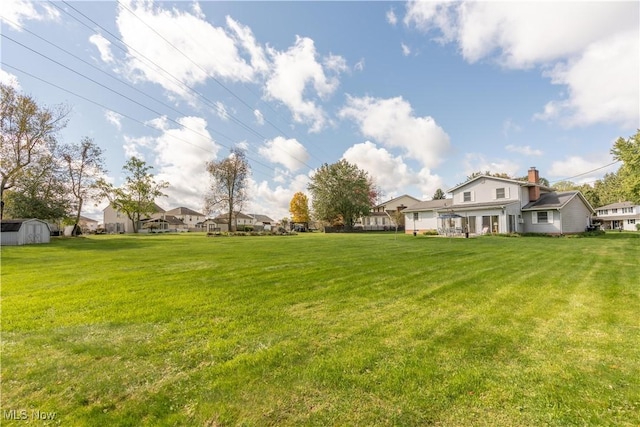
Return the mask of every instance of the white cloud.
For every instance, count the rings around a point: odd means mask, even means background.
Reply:
[[[512,132],[519,132],[522,130],[521,126],[520,126],[511,119],[509,118],[504,121],[503,124],[502,128],[502,132],[505,138],[508,138]]]
[[[391,9],[389,9],[386,13],[386,19],[389,24],[393,26],[395,26],[396,25],[398,20],[394,10],[393,8]]]
[[[0,83],[12,87],[20,92],[21,88],[18,78],[14,75],[0,68]]]
[[[215,112],[221,119],[225,121],[229,120],[229,114],[226,107],[222,102],[216,100],[215,105]]]
[[[106,110],[108,111],[105,111],[105,117],[108,122],[112,124],[119,130],[121,130],[122,126],[121,125],[121,121],[123,116],[118,113],[115,112],[110,110]]]
[[[476,172],[484,172],[488,171],[491,173],[505,173],[510,176],[513,177],[517,176],[520,166],[511,160],[507,159],[498,159],[488,160],[483,154],[475,153],[467,153],[464,158],[463,165],[464,174],[468,176]]]
[[[402,43],[401,44],[402,53],[404,56],[408,56],[411,54],[411,50],[406,44]]]
[[[136,18],[121,6],[116,22],[123,40],[128,46],[128,58],[127,65],[130,77],[153,82],[160,85],[172,93],[190,99],[192,96],[186,88],[167,75],[168,72],[182,83],[191,86],[205,82],[210,76],[233,81],[250,81],[258,71],[264,71],[265,65],[261,62],[258,45],[252,44],[251,32],[230,19],[226,22],[231,26],[232,34],[227,33],[224,28],[216,27],[205,21],[202,13],[193,14],[175,9],[168,10],[148,2],[130,2],[125,6],[135,12]],[[236,43],[238,42],[243,51],[249,53],[251,64],[242,56]],[[154,30],[159,32],[168,42],[163,41]],[[150,64],[149,60],[158,65]],[[145,56],[145,60],[138,52]]]
[[[255,71],[264,73],[268,71],[269,65],[264,50],[257,42],[250,28],[239,23],[227,15],[226,19],[227,25],[231,30],[237,41],[244,50],[249,53],[251,65]]]
[[[364,70],[365,64],[365,60],[366,59],[362,58],[354,65],[354,70],[360,72]]]
[[[295,139],[286,139],[280,136],[270,140],[266,141],[265,145],[259,148],[259,153],[271,161],[271,162],[280,164],[284,166],[290,171],[295,171],[304,167],[309,158],[309,155],[305,147]]]
[[[398,147],[403,149],[409,157],[420,161],[422,165],[430,168],[439,165],[449,147],[449,137],[431,116],[416,117],[410,104],[401,97],[386,99],[367,97],[359,98],[348,96],[346,105],[339,113],[339,117],[353,119],[360,127],[360,131],[365,137],[372,138],[387,147]]]
[[[311,132],[317,132],[324,128],[328,121],[325,111],[318,105],[318,101],[325,99],[337,89],[339,82],[337,76],[327,76],[323,67],[316,59],[317,55],[314,43],[310,38],[296,36],[296,43],[286,51],[281,52],[271,48],[268,51],[273,60],[273,69],[265,85],[265,91],[268,98],[280,101],[286,105],[292,113],[295,122],[309,124]],[[327,69],[336,72],[346,67],[346,63],[337,56],[333,55],[325,58],[325,64],[330,65]],[[305,98],[305,92],[309,87],[313,88],[317,96],[315,99]]]
[[[569,180],[576,183],[589,183],[601,178],[607,173],[614,172],[619,168],[619,164],[614,164],[607,168],[602,169],[603,164],[610,163],[612,160],[610,154],[606,153],[602,153],[602,155],[594,156],[590,159],[579,156],[570,156],[562,160],[558,160],[553,162],[548,172],[549,179],[551,183],[570,178]]]
[[[416,197],[424,199],[430,198],[437,188],[441,188],[443,183],[440,177],[432,174],[428,168],[423,168],[417,172],[411,169],[401,156],[395,156],[384,148],[380,148],[370,141],[354,145],[345,151],[343,158],[367,172],[374,180],[376,185],[383,189],[386,200],[407,193],[408,189],[417,189],[421,194],[410,194]]]
[[[516,69],[541,68],[554,84],[566,86],[568,94],[566,99],[550,101],[536,118],[558,120],[568,125],[584,125],[602,122],[612,122],[631,127],[638,127],[640,97],[638,89],[638,73],[640,66],[640,48],[638,38],[638,16],[640,9],[638,2],[408,2],[404,23],[426,32],[439,31],[441,42],[454,42],[458,44],[462,56],[470,63],[486,59],[496,62],[505,68]]]
[[[3,0],[0,10],[0,20],[15,30],[21,31],[23,22],[31,20],[39,21],[52,20],[54,21],[59,19],[59,11],[54,7],[45,3],[37,2],[26,0]]]
[[[504,147],[507,151],[522,154],[528,156],[541,156],[544,154],[542,150],[536,149],[534,149],[527,145],[525,146],[518,146],[510,144]]]
[[[153,157],[154,161],[147,161],[148,164],[153,164],[156,168],[153,172],[157,181],[164,180],[171,186],[164,191],[169,197],[160,202],[161,206],[185,206],[198,210],[203,207],[203,195],[209,183],[209,178],[205,168],[206,162],[215,159],[220,148],[211,137],[207,129],[207,122],[201,117],[183,117],[176,120],[181,126],[172,125],[165,117],[160,117],[147,123],[161,131],[161,135],[157,137],[126,138],[125,152],[130,155],[136,155],[141,156],[144,152],[147,157]]]
[[[257,109],[255,109],[254,112],[254,114],[256,121],[259,125],[263,125],[265,122],[263,114]]]
[[[113,55],[111,51],[111,44],[109,40],[99,34],[95,34],[89,37],[89,42],[96,46],[100,54],[101,59],[103,62],[110,63],[114,61]]]
[[[287,181],[272,188],[268,182],[263,180],[258,182],[251,179],[249,181],[249,193],[251,196],[251,200],[245,210],[247,212],[263,214],[270,216],[274,220],[278,221],[286,217],[290,218],[289,208],[291,199],[295,193],[299,191],[308,195],[307,190],[307,185],[309,181],[309,176],[304,174],[300,174],[292,177]]]

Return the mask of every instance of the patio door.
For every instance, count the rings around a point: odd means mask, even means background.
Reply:
[[[476,234],[476,216],[470,216],[467,218],[468,224],[467,223],[468,228],[468,232],[472,234]]]

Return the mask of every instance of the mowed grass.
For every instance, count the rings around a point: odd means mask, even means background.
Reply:
[[[640,234],[614,233],[592,238],[501,238],[452,239],[388,234],[314,234],[280,237],[206,238],[203,234],[93,237],[55,240],[53,244],[2,248],[2,425],[23,425],[10,419],[10,410],[56,412],[54,424],[102,426],[137,425],[250,425],[380,425],[505,426],[576,425],[639,426],[640,418]]]

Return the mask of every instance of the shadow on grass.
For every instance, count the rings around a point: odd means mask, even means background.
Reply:
[[[74,237],[55,237],[51,239],[52,244],[63,247],[66,249],[83,251],[88,250],[110,251],[138,249],[154,246],[161,241],[171,245],[171,236],[163,235],[144,235],[121,235],[104,237],[100,236],[86,237],[82,236]]]

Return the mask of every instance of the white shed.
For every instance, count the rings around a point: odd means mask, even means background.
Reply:
[[[10,220],[2,220],[1,224],[0,241],[0,245],[4,246],[46,243],[50,243],[50,229],[47,222],[37,219],[12,219]]]

